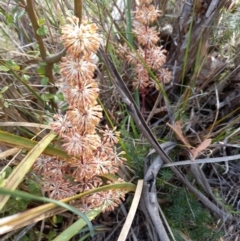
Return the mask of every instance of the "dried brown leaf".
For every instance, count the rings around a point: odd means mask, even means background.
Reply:
[[[191,148],[191,145],[190,144],[184,135],[183,136],[181,125],[182,121],[180,121],[182,120],[176,121],[173,127],[171,124],[167,123],[166,125],[172,129],[175,133],[177,137],[187,148]]]
[[[190,151],[192,155],[192,160],[195,160],[196,157],[211,144],[212,139],[205,139],[204,141],[195,148],[191,149]]]

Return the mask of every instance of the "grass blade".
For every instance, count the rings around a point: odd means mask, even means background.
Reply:
[[[60,201],[55,200],[44,197],[40,197],[20,191],[11,191],[5,188],[0,188],[0,192],[2,195],[3,193],[5,197],[11,197],[9,196],[16,197],[26,199],[30,199],[44,202],[53,203],[66,209],[78,215],[88,224],[90,232],[93,237],[94,233],[93,227],[91,223],[85,215],[80,211],[72,206],[67,204]],[[1,228],[1,232],[5,231],[4,228]],[[9,226],[5,226],[5,228],[5,229],[10,227]],[[0,223],[0,227],[1,227],[1,221]]]
[[[11,190],[15,190],[22,181],[27,173],[28,173],[32,166],[36,160],[42,153],[44,150],[51,142],[56,136],[56,134],[55,133],[51,133],[46,136],[38,143],[35,146],[26,156],[17,166],[11,174],[6,181],[4,188]],[[0,209],[1,211],[10,197],[9,195],[1,195],[0,198]]]

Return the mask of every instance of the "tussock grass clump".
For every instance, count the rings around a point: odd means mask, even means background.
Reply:
[[[129,211],[132,195],[125,192],[136,190],[136,180],[145,178],[145,171],[155,160],[156,154],[147,155],[151,148],[149,139],[145,138],[132,118],[130,98],[121,100],[110,71],[110,66],[104,65],[103,59],[97,57],[101,41],[104,52],[109,58],[132,95],[146,122],[139,124],[147,124],[157,143],[174,142],[175,147],[169,154],[171,163],[164,164],[160,172],[146,183],[150,190],[156,191],[156,201],[163,210],[161,218],[164,222],[163,228],[172,240],[238,240],[240,236],[238,228],[239,218],[239,150],[239,44],[238,13],[239,5],[238,1],[221,1],[213,6],[213,0],[191,6],[191,1],[153,1],[149,0],[129,1],[15,1],[0,1],[1,36],[3,40],[0,45],[0,88],[1,120],[0,143],[2,162],[0,176],[1,191],[6,194],[0,196],[0,234],[2,239],[17,240],[36,240],[59,240],[63,237],[74,240],[88,240],[94,229],[98,234],[90,240],[117,240],[122,225]],[[127,239],[157,240],[156,232],[160,226],[154,227],[146,213],[138,211]],[[52,202],[42,196],[70,203],[79,210],[73,214],[52,204],[43,204],[39,202]],[[18,188],[26,192],[20,198],[10,198],[2,188],[14,191]],[[92,220],[96,217],[93,228],[83,221],[84,217]],[[29,193],[34,194],[37,202],[31,201]],[[36,223],[43,220],[47,223]],[[186,160],[191,161],[183,165]]]

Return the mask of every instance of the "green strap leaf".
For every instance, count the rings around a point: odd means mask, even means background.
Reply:
[[[28,199],[33,200],[51,203],[55,204],[64,208],[80,216],[85,222],[88,226],[92,237],[94,236],[94,230],[92,224],[89,220],[87,216],[80,211],[74,207],[68,204],[59,201],[44,197],[39,197],[32,194],[26,193],[27,192],[17,191],[18,190],[13,191],[3,188],[0,187],[0,194],[4,195],[8,195],[14,197],[30,200]],[[1,224],[1,218],[0,221],[0,229],[2,225]]]

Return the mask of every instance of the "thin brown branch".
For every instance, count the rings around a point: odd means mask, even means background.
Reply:
[[[74,0],[74,15],[79,18],[79,25],[81,25],[82,15],[82,11],[83,5],[82,0]]]
[[[42,37],[39,35],[38,35],[37,31],[39,28],[40,27],[38,23],[36,14],[35,13],[32,0],[27,0],[27,5],[25,6],[26,12],[27,12],[33,27],[34,33],[39,46],[40,53],[42,60],[46,62],[47,64],[45,67],[45,75],[48,79],[50,83],[54,84],[53,72],[52,71],[53,67],[53,63],[57,62],[57,60],[60,60],[62,56],[65,52],[63,51],[58,54],[54,56],[50,57],[47,56],[47,51],[44,44]],[[55,89],[51,88],[50,87],[49,92],[53,94],[55,93]],[[51,100],[51,104],[53,108],[56,108],[56,104],[52,101]]]
[[[33,1],[31,0],[27,0],[27,5],[25,7],[26,12],[27,12],[33,27],[36,39],[38,43],[41,56],[44,61],[45,61],[46,57],[47,57],[46,50],[43,40],[41,36],[37,34],[37,31],[39,27],[37,20],[37,17],[34,10],[33,5]]]

